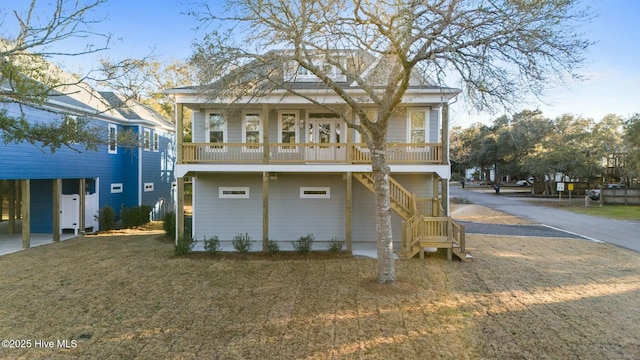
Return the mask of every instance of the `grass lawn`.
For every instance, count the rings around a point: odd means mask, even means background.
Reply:
[[[25,341],[0,349],[0,359],[55,359],[78,358],[113,359],[539,359],[640,359],[640,259],[636,253],[613,246],[576,240],[468,235],[468,248],[475,258],[470,263],[448,262],[444,254],[397,262],[398,283],[391,287],[374,284],[375,260],[358,258],[286,259],[195,256],[181,258],[173,256],[173,245],[156,232],[87,236],[0,256],[0,338]],[[59,347],[58,340],[67,340],[68,348]],[[53,341],[54,348],[41,347]]]
[[[609,205],[605,206],[592,205],[588,207],[573,204],[565,209],[578,213],[621,220],[640,220],[640,206]]]

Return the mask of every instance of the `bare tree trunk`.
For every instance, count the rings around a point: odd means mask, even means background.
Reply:
[[[372,153],[372,169],[376,201],[376,222],[377,244],[377,281],[381,284],[392,283],[396,281],[391,220],[391,209],[389,193],[389,178],[390,170],[386,162],[385,154],[386,152],[386,145],[383,140],[371,147]]]

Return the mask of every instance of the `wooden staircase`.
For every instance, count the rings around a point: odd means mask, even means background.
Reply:
[[[390,188],[390,200],[391,208],[401,217],[406,221],[412,217],[417,213],[415,194],[411,193],[405,188],[390,176],[389,178]],[[353,177],[357,179],[361,183],[372,192],[375,193],[374,184],[374,180],[371,173],[353,173]]]
[[[464,226],[458,224],[449,217],[424,216],[418,209],[416,195],[410,192],[390,176],[389,178],[390,202],[391,208],[403,219],[402,240],[402,247],[397,253],[401,259],[409,259],[418,254],[423,258],[425,248],[446,248],[449,261],[454,254],[463,261],[467,260],[465,248],[465,233]],[[373,177],[371,173],[353,173],[353,176],[369,190],[375,194]]]

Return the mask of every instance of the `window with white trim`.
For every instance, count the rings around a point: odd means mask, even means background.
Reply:
[[[298,142],[298,127],[299,111],[278,111],[278,143],[293,144]],[[295,150],[295,146],[287,147],[283,146],[281,150]]]
[[[154,183],[152,182],[146,182],[148,183],[144,183],[144,192],[150,192],[154,191]]]
[[[427,139],[428,133],[428,123],[429,109],[410,109],[407,114],[407,142],[412,143],[425,143]]]
[[[153,151],[158,152],[159,150],[159,134],[157,130],[153,132]]]
[[[257,144],[261,143],[262,135],[262,120],[260,112],[245,112],[243,117],[242,126],[242,142],[250,144]],[[263,149],[259,146],[247,146],[244,150],[260,150]]]
[[[321,81],[313,72],[302,66],[298,62],[293,61],[285,63],[285,81],[306,82],[319,82]],[[337,66],[329,63],[325,57],[317,57],[312,60],[313,66],[319,68],[319,71],[328,76],[334,81],[340,82],[347,81],[346,77]],[[333,58],[332,61],[339,61],[343,67],[346,59],[343,57],[339,58]]]
[[[249,199],[250,195],[250,187],[219,187],[219,199]]]
[[[223,143],[226,141],[227,133],[227,124],[223,113],[219,112],[209,112],[207,117],[206,126],[206,134],[205,138],[206,142],[211,143]],[[219,146],[218,149],[223,147]]]
[[[151,143],[150,145],[151,139],[151,130],[149,129],[144,129],[143,136],[143,149],[149,151],[150,149]]]
[[[117,152],[117,125],[113,124],[108,124],[108,153],[111,154],[116,154]]]
[[[123,191],[123,184],[121,183],[114,183],[112,184],[111,185],[111,193],[122,193]]]
[[[330,199],[330,187],[300,187],[300,198],[315,199]]]

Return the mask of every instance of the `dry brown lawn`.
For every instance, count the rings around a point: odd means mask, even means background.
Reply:
[[[471,263],[450,262],[441,254],[396,263],[399,282],[391,288],[374,284],[375,260],[357,258],[317,259],[256,258],[232,259],[226,256],[174,258],[172,245],[155,231],[81,237],[0,257],[0,339],[30,340],[30,348],[0,348],[0,359],[75,358],[117,359],[457,359],[639,359],[640,355],[640,263],[639,254],[609,245],[576,240],[468,235],[468,247],[474,258]],[[75,348],[36,348],[36,340],[53,341],[75,340]]]

